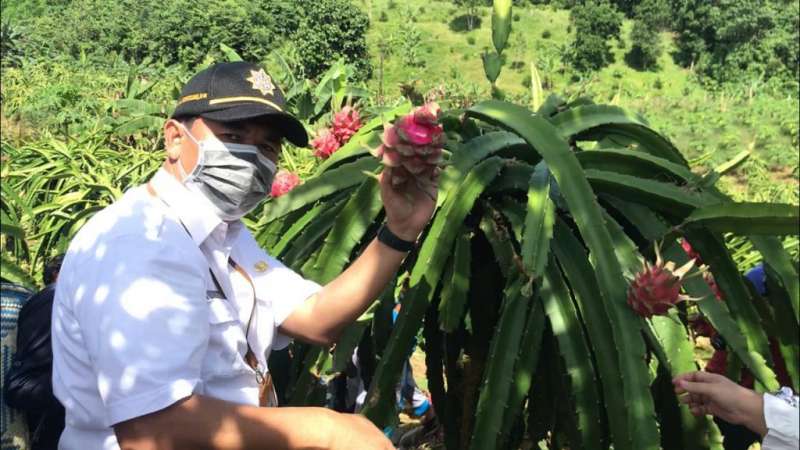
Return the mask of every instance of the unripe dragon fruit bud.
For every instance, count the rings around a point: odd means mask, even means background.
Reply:
[[[348,142],[349,140],[363,125],[360,120],[360,116],[357,110],[349,106],[345,106],[333,116],[332,127],[332,131],[338,140],[342,145]]]
[[[338,140],[331,130],[326,128],[319,131],[316,137],[310,143],[313,148],[315,148],[315,156],[325,159],[340,148],[340,144]]]
[[[271,189],[271,197],[278,197],[287,193],[300,184],[300,179],[298,175],[287,170],[281,169],[276,174],[273,181]]]
[[[676,270],[674,262],[670,261],[665,263],[662,259],[657,245],[656,247],[656,262],[653,266],[645,260],[642,270],[635,277],[628,289],[627,301],[637,314],[648,319],[654,315],[665,315],[669,309],[680,301],[691,300],[688,296],[681,294],[682,284],[685,276],[695,266],[695,260],[691,260]]]

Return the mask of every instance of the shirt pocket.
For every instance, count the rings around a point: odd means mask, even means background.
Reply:
[[[204,372],[209,375],[220,376],[235,376],[242,372],[246,372],[248,368],[244,360],[247,346],[244,334],[235,312],[227,300],[219,297],[208,297],[209,325],[209,345],[204,361]]]

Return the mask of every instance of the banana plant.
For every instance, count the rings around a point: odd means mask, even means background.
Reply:
[[[777,237],[798,235],[798,205],[736,203],[692,171],[679,150],[640,116],[615,106],[597,105],[585,97],[569,103],[552,94],[535,112],[505,101],[489,100],[465,110],[450,111],[443,116],[450,158],[440,178],[437,209],[416,250],[406,258],[395,283],[376,302],[369,324],[355,324],[333,351],[295,344],[289,396],[293,404],[320,404],[318,379],[340,370],[331,363],[347,357],[358,342],[370,344],[376,361],[363,414],[382,428],[396,421],[395,389],[403,363],[419,332],[425,337],[427,376],[436,410],[444,427],[446,448],[516,448],[526,436],[550,448],[623,449],[722,449],[720,433],[712,421],[694,417],[680,406],[669,381],[679,373],[698,369],[688,317],[701,312],[724,338],[734,361],[753,372],[759,389],[770,390],[778,387],[768,339],[778,339],[787,361],[798,361],[798,266]],[[392,116],[377,119],[317,170],[317,174],[288,194],[268,202],[255,226],[258,240],[289,265],[320,282],[326,282],[352,262],[374,236],[384,217],[373,175],[381,166],[368,150],[380,142],[382,124]],[[717,301],[701,277],[687,279],[684,289],[696,300],[679,304],[664,315],[642,318],[626,302],[630,280],[646,261],[656,260],[656,245],[663,257],[680,264],[689,260],[678,239],[687,239],[707,264],[726,300]],[[765,258],[771,294],[763,298],[747,286],[724,243],[723,234],[744,235]],[[404,306],[394,326],[385,314],[398,300]],[[798,388],[797,370],[792,369],[792,383]]]

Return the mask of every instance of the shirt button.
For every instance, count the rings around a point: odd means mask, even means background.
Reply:
[[[269,266],[267,262],[263,261],[258,261],[258,262],[254,264],[254,269],[258,272],[265,272],[268,268]]]

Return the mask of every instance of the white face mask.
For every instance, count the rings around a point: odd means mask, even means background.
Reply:
[[[234,221],[240,219],[259,204],[269,194],[276,169],[276,165],[259,151],[258,146],[223,142],[213,136],[197,141],[184,125],[180,124],[189,138],[198,145],[198,161],[191,173],[186,174],[182,164],[177,164],[186,185],[191,185],[207,198],[217,210],[218,217],[226,221]]]

